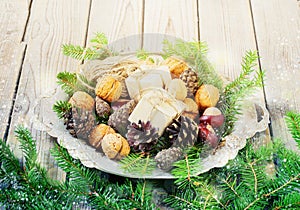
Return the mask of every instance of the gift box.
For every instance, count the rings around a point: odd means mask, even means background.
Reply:
[[[141,98],[141,92],[146,89],[159,88],[165,88],[167,85],[171,80],[171,75],[167,66],[161,66],[157,67],[153,65],[144,65],[140,67],[140,70],[135,72],[125,79],[126,87],[130,98],[138,100]]]
[[[159,89],[149,91],[145,94],[142,97],[131,114],[128,119],[132,123],[136,123],[140,120],[143,122],[151,121],[150,122],[152,126],[158,129],[158,134],[161,136],[165,129],[175,118],[179,117],[184,110],[185,110],[186,106],[182,101],[177,100],[164,89],[161,88]]]

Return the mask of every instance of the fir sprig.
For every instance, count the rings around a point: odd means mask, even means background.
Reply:
[[[149,56],[150,55],[149,52],[145,51],[147,50],[141,49],[139,50],[137,50],[136,55],[138,59],[142,60],[146,60]]]
[[[76,73],[65,72],[61,72],[57,74],[57,84],[60,85],[63,90],[66,94],[71,95],[76,91],[77,78]]]
[[[29,171],[35,166],[36,166],[37,157],[36,144],[32,137],[30,132],[26,129],[24,129],[24,127],[19,126],[21,127],[17,127],[15,131],[16,135],[17,138],[20,143],[20,148],[23,152],[25,158],[25,162],[26,170]]]
[[[132,153],[127,156],[123,158],[120,162],[121,166],[124,170],[129,172],[133,174],[145,175],[149,174],[155,169],[156,165],[154,160],[152,159],[154,158],[150,158],[150,155],[146,155],[142,153],[138,154]]]
[[[63,91],[70,96],[74,94],[77,91],[83,91],[88,93],[92,95],[94,94],[93,88],[95,85],[93,82],[89,81],[88,80],[84,75],[76,73],[72,73],[68,72],[64,71],[66,72],[61,72],[57,74],[57,84],[60,85]]]
[[[98,57],[99,57],[99,53],[94,49],[88,48],[84,48],[80,46],[76,46],[71,44],[65,44],[63,45],[62,46],[62,51],[64,55],[71,57],[77,60],[87,60],[94,59]]]
[[[53,111],[56,112],[57,115],[59,119],[61,119],[69,112],[71,108],[71,104],[67,101],[66,101],[58,100],[60,101],[56,101],[56,102],[53,106]]]
[[[286,115],[285,120],[288,128],[293,138],[297,143],[299,148],[300,148],[300,115],[299,113],[291,112],[287,112]]]
[[[256,70],[258,56],[256,52],[248,51],[244,57],[242,63],[242,70],[239,76],[233,81],[226,86],[222,97],[221,98],[222,103],[221,105],[221,109],[225,117],[225,130],[222,136],[225,136],[231,133],[233,129],[234,123],[236,122],[237,118],[240,113],[241,105],[242,100],[248,95],[252,94],[256,89],[263,86],[264,71],[259,70],[261,69]],[[251,74],[255,74],[254,76]],[[250,77],[253,76],[253,78]]]
[[[116,53],[109,49],[108,46],[108,40],[104,33],[96,33],[94,39],[93,37],[90,41],[92,45],[91,47],[86,47],[86,48],[81,46],[69,44],[66,44],[62,45],[62,51],[64,55],[68,56],[80,61],[84,60],[99,59],[104,59],[110,56],[112,56],[116,54]]]

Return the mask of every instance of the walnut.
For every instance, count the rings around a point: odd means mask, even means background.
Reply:
[[[117,100],[120,98],[122,91],[122,86],[120,81],[111,76],[104,76],[99,79],[98,78],[97,84],[95,90],[96,95],[105,100],[109,102],[112,102]]]
[[[189,68],[186,62],[177,58],[173,57],[168,57],[170,58],[167,58],[163,64],[168,66],[173,77],[178,78],[179,78],[179,77],[183,71],[188,69]]]
[[[102,149],[106,156],[111,159],[118,159],[118,160],[128,155],[130,151],[130,148],[128,143],[126,139],[119,134],[117,133],[113,133],[115,134],[108,134],[104,136],[102,143]]]
[[[101,144],[103,139],[105,135],[115,133],[115,130],[109,126],[105,124],[99,124],[92,130],[89,136],[89,143],[94,147],[97,149],[101,149]]]

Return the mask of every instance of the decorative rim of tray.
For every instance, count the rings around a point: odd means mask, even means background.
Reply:
[[[70,155],[75,159],[79,159],[84,166],[91,168],[95,168],[105,172],[121,176],[133,178],[162,179],[172,179],[176,178],[169,172],[167,172],[156,167],[150,174],[142,174],[130,173],[121,168],[120,162],[108,158],[102,153],[98,151],[87,143],[86,140],[79,139],[72,136],[65,127],[63,120],[59,119],[56,114],[52,109],[53,104],[59,100],[68,100],[69,96],[62,91],[60,87],[56,87],[52,92],[42,96],[37,100],[35,104],[33,116],[31,119],[35,129],[44,130],[51,136],[57,138],[58,144],[67,149]],[[269,114],[264,104],[255,96],[246,97],[242,102],[241,111],[235,124],[232,133],[222,139],[222,145],[217,147],[214,152],[201,159],[201,164],[196,173],[198,175],[208,171],[213,168],[217,168],[225,166],[229,160],[234,159],[237,155],[239,150],[245,147],[247,139],[252,137],[258,132],[264,131],[268,127],[269,119]],[[124,56],[116,57],[111,60],[111,57],[104,60],[93,60],[88,62],[97,62],[101,66],[111,62],[115,62],[115,59],[123,60],[128,58],[128,55]],[[38,110],[43,110],[42,117]]]

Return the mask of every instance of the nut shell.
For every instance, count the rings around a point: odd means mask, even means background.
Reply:
[[[115,158],[120,159],[126,156],[130,153],[130,147],[127,140],[119,134],[117,132],[115,135],[119,138],[121,138],[122,142],[122,147],[120,151],[118,156]]]
[[[122,140],[113,134],[107,134],[109,135],[105,135],[102,141],[102,149],[106,156],[111,159],[115,159],[118,155],[120,150],[121,150],[122,146]]]
[[[104,136],[102,144],[102,149],[106,156],[111,159],[118,159],[118,160],[129,154],[130,150],[129,144],[128,144],[127,140],[117,133],[112,133],[114,134],[108,134],[105,136]]]
[[[102,76],[97,82],[97,84],[95,90],[96,95],[105,100],[109,102],[111,102],[115,101],[119,99],[122,93],[122,87],[121,82],[118,81],[118,80],[111,76]]]
[[[105,124],[99,124],[92,130],[89,136],[89,143],[94,147],[97,149],[101,149],[101,144],[103,139],[105,135],[110,134],[116,133],[115,132],[115,130],[109,126]]]
[[[69,103],[74,107],[86,110],[90,110],[90,111],[94,109],[95,103],[94,99],[88,94],[86,92],[80,91],[76,91],[69,100]]]
[[[187,70],[189,68],[186,62],[177,58],[173,57],[168,57],[170,58],[167,58],[163,64],[168,66],[172,75],[176,78],[180,78],[179,77],[183,71]]]
[[[215,86],[206,84],[201,86],[200,86],[195,95],[195,100],[198,105],[199,109],[203,110],[209,107],[213,107],[216,106],[217,102],[218,102],[220,97],[219,91]]]

